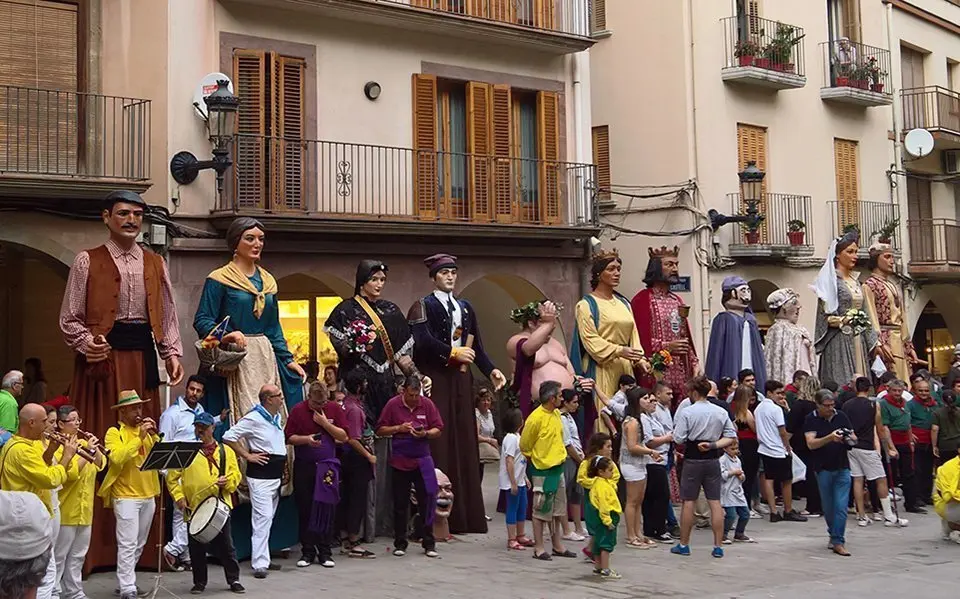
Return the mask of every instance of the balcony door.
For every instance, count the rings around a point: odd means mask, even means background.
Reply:
[[[918,262],[932,262],[937,260],[936,241],[934,234],[931,185],[931,181],[907,177],[908,221],[911,255],[911,260]]]
[[[737,130],[738,160],[738,171],[746,168],[749,162],[754,162],[761,171],[767,174],[767,128],[742,123],[738,123]],[[767,194],[769,174],[763,178],[760,201],[757,207],[760,214],[768,217]],[[772,224],[764,220],[760,227],[761,241],[766,244],[768,238],[768,227]],[[746,213],[747,207],[741,190],[740,210],[742,214]],[[783,224],[778,222],[777,226]]]
[[[929,122],[926,95],[919,90],[925,86],[923,65],[924,57],[923,53],[901,45],[900,50],[901,74],[902,79],[901,86],[903,98],[903,108],[904,128],[908,131],[915,128],[927,128]]]
[[[43,0],[0,0],[0,170],[23,173],[72,175],[81,174],[78,163],[82,142],[80,117],[97,107],[78,107],[78,2],[58,2]]]
[[[834,138],[835,174],[836,179],[838,231],[842,231],[846,227],[850,225],[856,225],[864,236],[868,236],[872,231],[864,230],[865,224],[861,222],[859,179],[858,141]],[[865,237],[860,243],[866,243]]]

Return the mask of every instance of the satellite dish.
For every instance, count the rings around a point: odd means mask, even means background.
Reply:
[[[218,72],[213,72],[205,76],[201,81],[197,87],[193,99],[193,104],[199,114],[205,121],[207,117],[207,108],[204,99],[214,92],[218,88],[217,80],[224,80],[228,81],[228,90],[231,94],[235,94],[234,88],[230,77],[225,74]]]
[[[928,130],[917,128],[909,131],[905,136],[903,144],[906,151],[909,155],[915,158],[921,158],[930,154],[933,150],[935,141],[932,135]]]

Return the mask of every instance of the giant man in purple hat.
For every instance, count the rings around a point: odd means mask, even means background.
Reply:
[[[737,379],[739,371],[750,368],[756,375],[756,390],[762,392],[766,379],[765,357],[757,321],[750,308],[751,290],[746,280],[738,276],[727,276],[722,283],[722,303],[725,309],[713,319],[706,360],[705,373],[711,381],[718,381],[724,376]]]

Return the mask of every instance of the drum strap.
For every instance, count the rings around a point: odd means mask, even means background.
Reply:
[[[225,475],[225,449],[222,442],[218,443],[219,447],[219,457],[220,461],[219,466],[219,476],[221,477]],[[222,499],[223,492],[221,487],[218,494],[220,499]]]

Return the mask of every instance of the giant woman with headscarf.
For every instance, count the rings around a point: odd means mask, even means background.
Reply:
[[[226,317],[230,317],[221,343],[232,343],[246,349],[246,354],[236,370],[223,376],[217,372],[202,372],[206,380],[203,404],[208,411],[215,414],[228,407],[230,413],[230,423],[234,423],[255,407],[261,387],[270,383],[281,387],[287,409],[283,409],[281,418],[285,422],[288,409],[303,400],[302,381],[306,376],[288,348],[280,322],[276,279],[260,264],[265,238],[266,229],[257,219],[242,217],[234,220],[228,228],[226,238],[233,257],[226,265],[211,272],[206,279],[194,320],[194,329],[201,340]],[[277,508],[270,540],[270,549],[276,551],[297,544],[296,510],[291,498],[285,497]],[[250,503],[244,502],[232,513],[233,535],[238,558],[243,559],[250,555]],[[280,492],[287,497],[292,490],[289,481]]]
[[[412,357],[414,342],[406,317],[396,304],[382,298],[389,268],[380,260],[364,259],[357,265],[354,295],[340,302],[333,310],[323,326],[338,356],[340,377],[345,377],[352,372],[359,372],[366,381],[364,400],[366,423],[364,437],[369,440],[382,409],[389,399],[396,395],[396,373],[411,374],[416,372]],[[369,496],[376,499],[376,523],[371,522],[373,514],[368,514],[364,539],[372,541],[374,529],[377,535],[392,534],[388,459],[390,439],[376,439],[374,450],[377,457],[375,491]],[[373,329],[376,338],[364,348],[356,342],[355,322]]]

